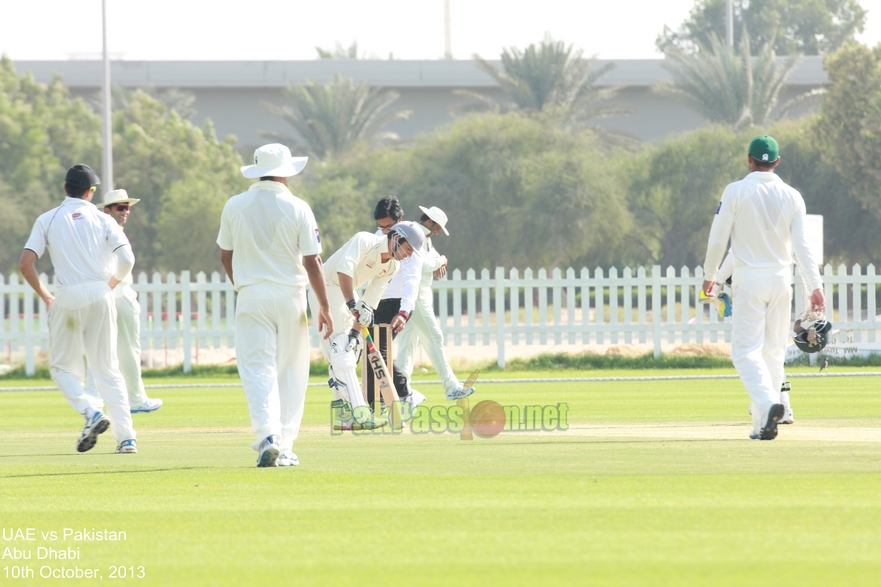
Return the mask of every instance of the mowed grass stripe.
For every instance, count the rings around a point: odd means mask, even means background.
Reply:
[[[127,531],[126,543],[81,543],[81,566],[144,565],[149,575],[139,585],[251,585],[255,584],[472,585],[744,585],[767,575],[779,585],[873,585],[881,570],[875,547],[881,537],[881,462],[876,441],[806,439],[802,429],[831,434],[881,428],[881,404],[868,377],[834,381],[799,380],[792,391],[797,425],[783,429],[777,442],[755,442],[731,433],[746,428],[748,399],[738,381],[637,383],[503,384],[481,386],[470,404],[487,398],[506,405],[569,404],[569,432],[503,433],[494,438],[462,441],[454,434],[336,437],[327,430],[329,393],[310,390],[298,451],[302,466],[291,469],[256,470],[243,391],[229,388],[163,391],[166,405],[157,413],[134,415],[141,445],[138,455],[114,455],[112,435],[103,434],[93,452],[75,455],[73,447],[82,422],[57,392],[9,392],[0,396],[0,504],[3,525],[41,528],[94,527]],[[425,386],[431,404],[446,405],[439,387]],[[700,435],[700,430],[725,430],[726,438]],[[658,430],[671,432],[674,437],[652,437]],[[675,436],[685,430],[698,431],[690,438]],[[40,579],[15,584],[46,584]]]

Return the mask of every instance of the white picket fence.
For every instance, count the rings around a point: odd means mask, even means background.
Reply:
[[[499,366],[505,366],[505,344],[577,345],[652,344],[657,357],[664,344],[730,341],[731,320],[720,320],[711,307],[696,303],[703,279],[701,267],[694,270],[654,267],[648,273],[645,268],[616,270],[567,270],[539,271],[498,268],[494,271],[452,271],[448,278],[435,281],[435,306],[448,346],[496,345]],[[135,286],[142,306],[141,321],[142,349],[182,349],[184,371],[192,369],[193,350],[233,346],[234,290],[225,277],[216,272],[209,277],[200,272],[193,281],[189,271],[178,273],[139,275]],[[827,301],[827,315],[853,342],[875,342],[881,323],[877,316],[879,278],[873,265],[833,268],[826,264],[823,278]],[[24,349],[26,372],[33,374],[36,351],[47,349],[48,339],[45,304],[16,273],[5,279],[0,274],[0,298],[4,311],[0,342],[9,354]],[[794,315],[802,311],[807,298],[798,273],[794,274]],[[312,327],[312,344],[317,347],[318,336]],[[55,284],[42,276],[52,292]]]

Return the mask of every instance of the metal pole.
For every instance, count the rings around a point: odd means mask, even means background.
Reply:
[[[445,46],[444,55],[445,59],[453,59],[451,48],[451,29],[450,6],[450,0],[444,0],[444,40]]]
[[[734,42],[733,13],[733,0],[727,0],[726,21],[726,31],[727,45],[729,49],[733,48]]]
[[[113,189],[113,166],[111,121],[112,123],[110,65],[107,40],[106,0],[102,0],[102,22],[103,44],[103,78],[102,83],[103,105],[103,153],[102,160],[103,178],[102,182],[103,194]]]

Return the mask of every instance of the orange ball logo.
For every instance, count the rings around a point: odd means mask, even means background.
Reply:
[[[502,431],[506,423],[506,415],[504,409],[499,403],[489,400],[484,400],[475,405],[471,410],[470,415],[470,421],[471,427],[475,434],[483,438],[490,438],[495,436]]]

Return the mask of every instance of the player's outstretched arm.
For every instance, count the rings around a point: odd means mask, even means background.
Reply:
[[[303,256],[303,264],[308,276],[312,290],[320,306],[316,317],[316,321],[319,332],[324,334],[323,338],[328,339],[333,332],[334,327],[332,317],[329,310],[329,304],[326,287],[326,283],[322,260],[319,255]]]
[[[49,310],[55,298],[46,288],[40,280],[35,268],[35,264],[38,258],[35,252],[28,249],[24,249],[21,255],[19,265],[20,271],[27,282],[37,293],[43,300]]]

